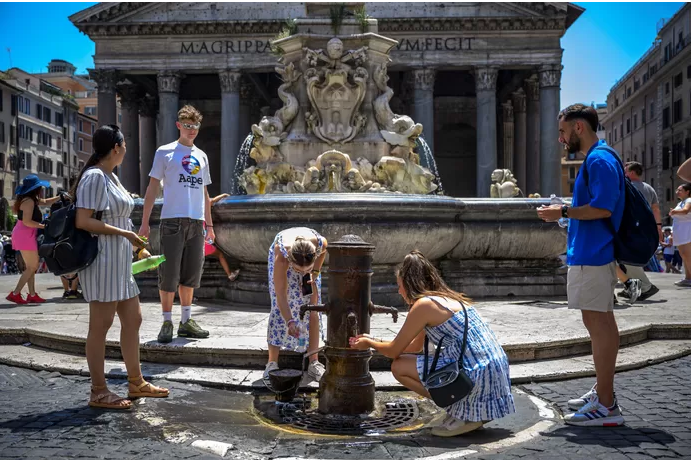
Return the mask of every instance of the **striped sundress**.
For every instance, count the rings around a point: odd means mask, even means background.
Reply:
[[[475,385],[470,394],[461,400],[446,408],[448,414],[458,420],[471,421],[488,421],[500,418],[515,412],[514,400],[511,391],[508,359],[495,335],[473,307],[466,306],[468,317],[468,337],[465,352],[462,360],[463,368]],[[445,322],[435,327],[425,327],[425,331],[431,342],[435,344],[445,335],[437,369],[459,360],[462,345],[465,319],[462,308]],[[424,355],[417,357],[417,368],[421,381],[425,362]],[[451,310],[448,306],[459,302],[439,297],[430,297]],[[430,346],[429,367],[433,358],[433,347]]]
[[[139,295],[140,291],[132,275],[132,264],[133,250],[131,242],[122,236],[98,234],[99,253],[93,263],[79,272],[80,282],[83,288],[84,298],[88,301],[109,302],[126,300]],[[133,226],[130,217],[135,202],[116,178],[112,181],[102,170],[94,167],[84,172],[77,188],[77,207],[103,211],[102,222],[126,230],[132,230]]]
[[[283,232],[278,232],[269,250],[268,259],[268,279],[271,302],[271,309],[267,333],[267,340],[268,344],[295,351],[298,346],[298,340],[287,333],[287,326],[278,307],[276,292],[273,279],[274,275],[275,256],[274,249],[277,244],[283,257],[289,259],[288,250],[283,242]],[[302,296],[302,275],[291,267],[287,270],[288,292],[288,304],[293,318],[298,319],[300,306],[310,303],[311,295]],[[303,236],[308,236],[310,232],[318,239],[317,256],[323,251],[323,244],[324,238],[319,233],[312,229],[304,227]],[[321,303],[321,273],[314,282],[318,295],[318,303]],[[312,312],[307,312],[304,321],[309,332],[309,316]],[[321,314],[320,317],[320,332],[321,330]]]

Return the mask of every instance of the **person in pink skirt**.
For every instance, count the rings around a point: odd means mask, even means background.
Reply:
[[[222,251],[215,246],[214,244],[210,244],[205,237],[204,253],[205,257],[214,257],[218,259],[229,280],[231,282],[236,280],[240,272],[239,268],[232,270],[231,269]],[[211,204],[212,206],[219,201],[231,195],[227,194],[221,194],[211,199]]]
[[[48,199],[40,199],[42,188],[51,186],[48,182],[40,180],[37,176],[32,174],[25,177],[22,183],[15,191],[16,198],[13,209],[17,216],[18,220],[12,232],[12,246],[14,250],[19,250],[25,263],[25,268],[14,290],[5,299],[18,304],[37,303],[46,302],[35,291],[35,275],[40,263],[38,252],[37,237],[38,229],[44,228],[42,216],[39,205],[50,205],[60,199],[59,195]],[[28,284],[29,294],[25,300],[21,293],[23,287]]]

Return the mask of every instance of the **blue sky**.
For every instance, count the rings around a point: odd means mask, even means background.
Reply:
[[[561,100],[562,106],[577,102],[604,102],[610,88],[642,55],[650,46],[656,35],[656,25],[660,18],[670,18],[684,3],[605,3],[579,2],[587,10],[566,33],[562,40],[564,50]],[[48,62],[53,58],[65,59],[77,66],[80,73],[93,65],[92,55],[95,51],[93,42],[74,27],[66,17],[95,3],[0,3],[0,70],[11,67],[7,48],[11,49],[11,64],[30,72],[45,72]]]

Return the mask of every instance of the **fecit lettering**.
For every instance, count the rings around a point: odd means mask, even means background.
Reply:
[[[396,38],[399,42],[396,48],[399,51],[452,51],[471,50],[473,41],[475,37],[422,37],[413,39],[405,38]]]
[[[186,176],[183,174],[179,174],[179,183],[189,183],[191,187],[197,186],[201,186],[203,183],[202,177]]]

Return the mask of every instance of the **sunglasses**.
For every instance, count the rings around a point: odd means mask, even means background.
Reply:
[[[199,130],[201,125],[200,123],[195,124],[185,123],[181,123],[181,125],[184,129],[195,130]]]

